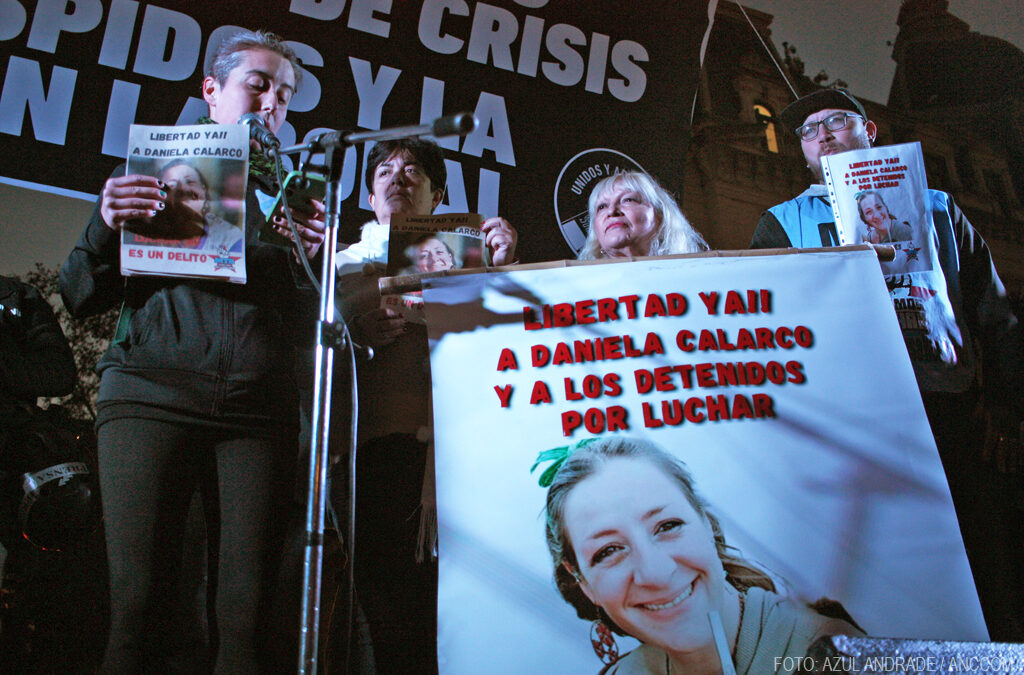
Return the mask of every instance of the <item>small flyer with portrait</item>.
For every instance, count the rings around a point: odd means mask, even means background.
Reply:
[[[881,263],[885,275],[913,273],[933,269],[930,252],[932,221],[924,162],[920,144],[915,142],[845,152],[821,158],[822,170],[829,192],[841,245],[865,243],[891,245],[896,251],[895,260]]]
[[[168,126],[131,125],[126,173],[154,176],[163,182],[167,195],[164,208],[151,217],[126,224],[121,233],[121,271],[124,276],[148,275],[222,280],[235,283],[245,283],[245,197],[248,174],[249,135],[244,125],[208,125]]]
[[[918,142],[842,152],[822,159],[822,172],[828,188],[840,244],[868,243],[889,245],[895,249],[895,259],[880,264],[918,381],[924,389],[950,387],[951,365],[970,357],[970,350],[964,350],[964,339],[951,304],[938,256],[938,235],[935,214],[948,218],[948,194],[928,189],[922,150]]]
[[[488,263],[484,232],[480,229],[484,219],[480,214],[462,213],[421,216],[394,213],[391,218],[388,254],[387,276],[380,280],[381,307],[395,310],[407,321],[425,324],[422,295],[418,285],[424,277],[442,276],[452,270],[483,267]]]

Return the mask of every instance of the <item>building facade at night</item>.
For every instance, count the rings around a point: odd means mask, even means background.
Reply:
[[[1024,205],[1024,52],[1004,41],[970,32],[968,25],[947,12],[945,0],[906,0],[897,17],[900,30],[892,52],[898,66],[887,105],[860,98],[870,118],[878,125],[877,145],[919,141],[923,148],[929,187],[949,192],[988,243],[1001,278],[1012,296],[1019,298],[1024,290]],[[738,6],[721,2],[708,48],[686,160],[686,181],[683,191],[682,209],[714,249],[746,249],[761,211],[801,193],[812,180],[795,135],[774,120],[795,97]],[[771,41],[771,15],[748,9],[744,10],[801,96],[819,85],[798,70]],[[832,74],[841,77],[841,63]]]

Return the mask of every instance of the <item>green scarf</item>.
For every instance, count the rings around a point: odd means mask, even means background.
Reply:
[[[274,161],[260,149],[254,151],[250,148],[248,172],[252,176],[260,176],[274,178],[275,174],[275,170]],[[216,122],[207,116],[202,116],[197,121],[198,124],[216,124]]]

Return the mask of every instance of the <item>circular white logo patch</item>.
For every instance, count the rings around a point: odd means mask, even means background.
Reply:
[[[638,163],[628,156],[615,150],[604,148],[592,148],[579,153],[567,162],[560,173],[555,188],[554,203],[556,216],[561,231],[565,240],[575,253],[579,253],[585,242],[589,228],[588,200],[593,187],[599,181],[615,174],[630,171],[645,171]]]

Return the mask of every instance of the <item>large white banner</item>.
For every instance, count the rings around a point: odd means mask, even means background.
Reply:
[[[669,259],[458,276],[428,281],[424,292],[431,344],[439,533],[439,659],[442,673],[522,672],[589,673],[601,667],[590,646],[590,628],[558,594],[544,536],[546,492],[530,469],[540,451],[603,435],[645,438],[684,461],[721,524],[727,543],[786,584],[788,593],[807,602],[826,597],[839,601],[869,636],[986,641],[987,635],[942,469],[877,258],[872,250],[830,250],[822,252]]]

